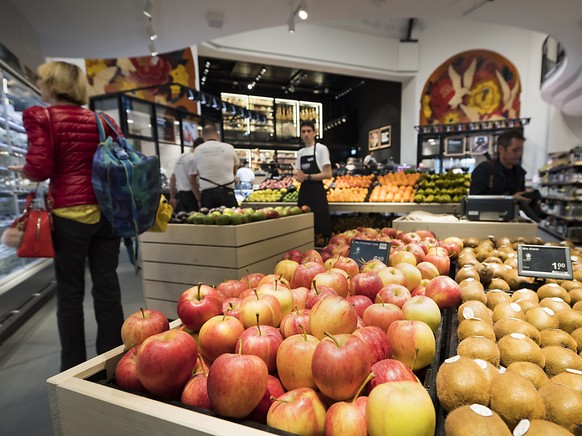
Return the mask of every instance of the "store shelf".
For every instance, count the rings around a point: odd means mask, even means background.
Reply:
[[[329,203],[330,212],[354,212],[377,213],[393,213],[398,214],[409,213],[415,211],[423,211],[438,214],[459,214],[462,206],[458,203],[367,203],[345,203]],[[292,203],[274,202],[250,202],[248,203],[243,203],[243,207],[248,207],[256,209],[266,207],[287,206]]]

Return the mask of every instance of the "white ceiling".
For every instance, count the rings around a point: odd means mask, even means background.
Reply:
[[[568,56],[568,64],[562,74],[562,85],[554,85],[563,91],[564,83],[576,81],[582,68],[582,17],[581,0],[339,0],[308,0],[310,23],[394,38],[405,38],[407,19],[417,18],[420,26],[425,20],[474,20],[516,26],[551,34],[563,44]],[[147,0],[7,0],[20,10],[40,36],[42,55],[49,57],[68,57],[75,58],[135,56],[149,54],[148,45],[147,20],[142,12]],[[151,0],[153,4],[153,25],[159,36],[156,45],[159,52],[172,51],[218,38],[247,31],[278,26],[286,26],[291,11],[301,0]],[[223,18],[221,28],[209,26],[208,15],[216,13]],[[482,3],[481,7],[466,15],[465,11]]]

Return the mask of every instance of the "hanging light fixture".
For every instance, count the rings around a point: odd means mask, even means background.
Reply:
[[[306,2],[307,1],[303,0],[302,1],[297,11],[297,16],[302,20],[306,20],[308,17],[308,11],[307,7]]]
[[[152,15],[152,4],[150,0],[147,0],[146,4],[143,10],[143,14],[149,19],[151,19]]]

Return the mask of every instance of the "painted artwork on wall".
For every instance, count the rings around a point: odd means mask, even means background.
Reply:
[[[421,97],[420,125],[435,124],[444,124],[520,118],[520,103],[521,83],[518,71],[509,60],[496,52],[485,50],[473,50],[460,53],[448,59],[433,72],[425,84]]]
[[[86,59],[86,69],[91,95],[99,95],[155,85],[168,84],[179,84],[191,88],[195,88],[195,65],[191,50],[187,49],[161,54],[154,58],[150,56],[112,59]],[[197,113],[197,102],[188,99],[188,91],[179,86],[171,85],[149,90],[141,90],[131,94],[137,97],[168,106],[178,108],[182,107],[192,113]]]

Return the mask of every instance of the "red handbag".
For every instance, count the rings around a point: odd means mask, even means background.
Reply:
[[[17,250],[17,256],[25,258],[53,258],[55,254],[52,239],[52,217],[48,210],[32,206],[36,195],[34,191],[28,194],[25,209],[23,215],[14,222],[12,226],[20,227],[23,231],[22,240]]]

